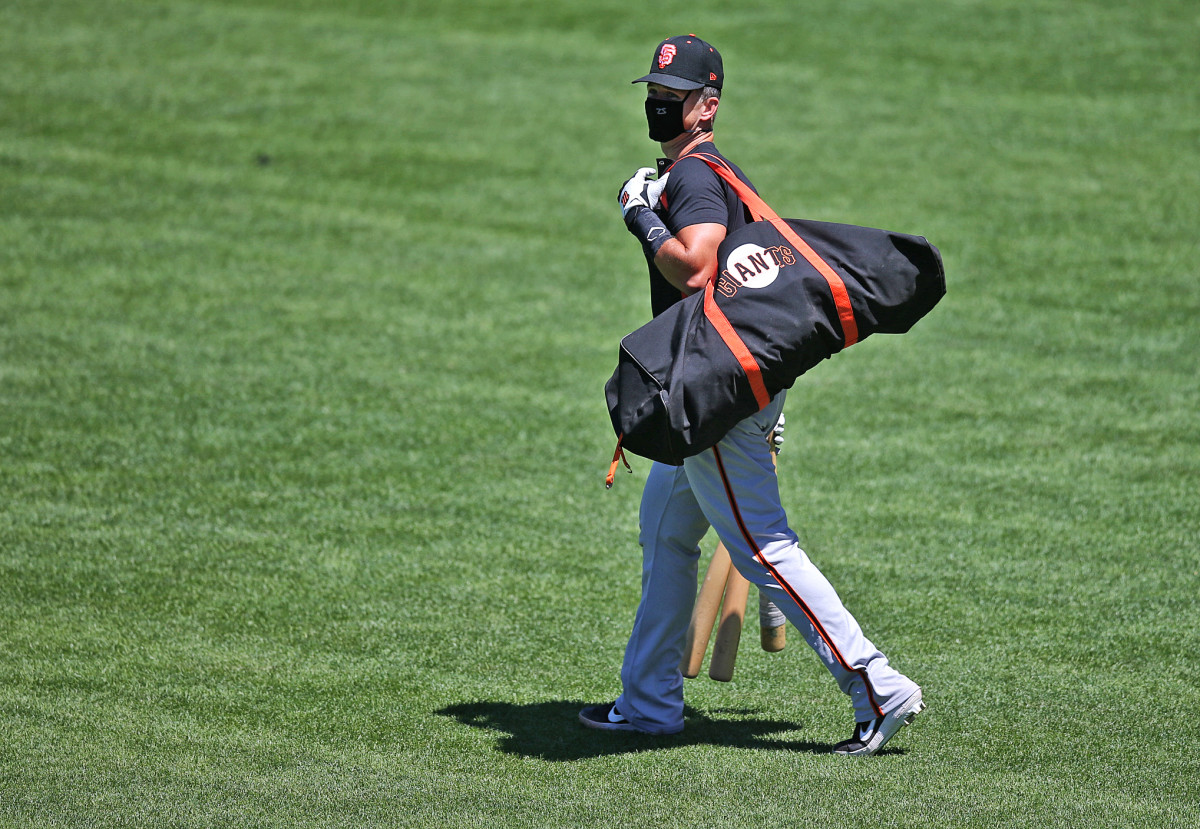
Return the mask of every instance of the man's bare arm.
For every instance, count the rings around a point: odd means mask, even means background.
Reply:
[[[701,291],[717,273],[717,251],[727,232],[726,227],[718,223],[699,223],[682,228],[676,236],[667,240],[658,250],[654,258],[655,265],[668,281],[686,295]]]

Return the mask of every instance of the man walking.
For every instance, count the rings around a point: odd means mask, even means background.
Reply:
[[[833,748],[839,754],[862,756],[874,754],[925,706],[919,686],[889,665],[888,658],[868,640],[837,594],[800,547],[783,511],[771,456],[770,438],[782,413],[786,392],[779,392],[765,408],[736,425],[714,448],[687,459],[681,467],[654,463],[648,474],[640,506],[640,542],[643,549],[642,595],[621,669],[623,691],[614,703],[587,707],[579,715],[585,727],[669,735],[683,730],[683,678],[679,668],[696,591],[701,539],[712,525],[739,571],[779,607],[821,659],[854,707],[856,724],[853,735]],[[652,310],[656,316],[687,295],[700,291],[718,273],[717,250],[726,235],[752,221],[736,192],[694,153],[720,158],[749,186],[747,177],[721,155],[712,141],[724,80],[722,58],[715,48],[694,35],[670,37],[656,48],[649,73],[633,82],[647,84],[646,111],[650,137],[660,143],[664,157],[657,180],[649,167],[639,170],[624,186],[619,197],[626,226],[642,245],[649,266]]]

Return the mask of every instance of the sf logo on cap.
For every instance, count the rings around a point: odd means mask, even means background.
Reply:
[[[673,44],[668,43],[663,45],[659,55],[657,63],[660,69],[664,68],[672,62],[677,53],[677,47]]]

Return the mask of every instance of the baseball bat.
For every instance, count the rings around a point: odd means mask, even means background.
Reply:
[[[736,568],[731,566],[725,587],[720,621],[717,631],[710,663],[709,675],[712,680],[729,682],[732,678],[745,615],[749,589],[749,583]]]
[[[763,650],[769,652],[778,652],[784,650],[786,643],[786,619],[776,605],[768,599],[760,592],[760,645]],[[777,452],[773,445],[771,453],[773,464],[777,467]]]
[[[763,650],[769,652],[780,652],[786,647],[786,619],[776,605],[760,592],[759,597],[760,635],[760,643]]]
[[[683,675],[688,678],[695,678],[699,674],[718,614],[731,564],[730,556],[723,544],[718,544],[708,567],[697,598],[687,632],[683,657],[680,668]]]

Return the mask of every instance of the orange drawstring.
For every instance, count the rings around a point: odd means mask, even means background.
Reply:
[[[623,439],[623,433],[618,438],[616,447],[612,461],[606,479],[606,489],[611,489],[614,483],[616,473],[619,463],[624,463],[625,467],[628,472],[632,473],[632,470],[625,457],[621,446]]]

